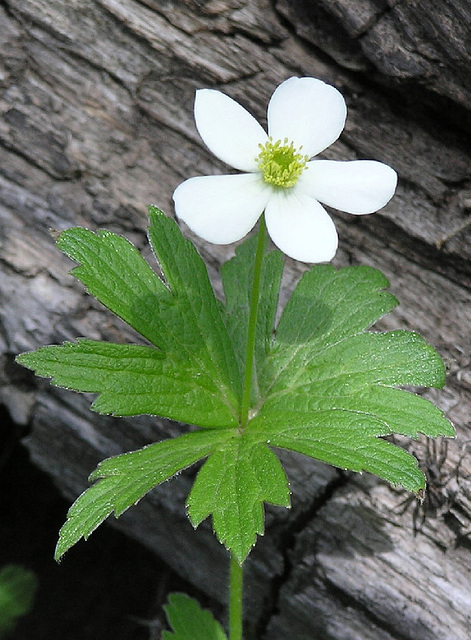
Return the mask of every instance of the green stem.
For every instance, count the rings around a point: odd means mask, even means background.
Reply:
[[[254,267],[250,305],[246,352],[243,393],[241,407],[241,418],[240,425],[242,429],[246,427],[248,421],[252,389],[256,332],[258,309],[260,293],[261,277],[263,258],[265,250],[266,230],[264,215],[262,215],[259,224],[258,239]]]
[[[263,214],[259,223],[258,237],[254,265],[251,294],[246,349],[245,366],[240,418],[240,426],[243,430],[248,424],[253,380],[257,319],[260,293],[262,266],[266,240],[266,226]],[[230,565],[229,622],[229,640],[242,640],[242,567],[233,554],[231,554]]]
[[[242,640],[242,567],[233,554],[231,554],[230,565],[230,590],[229,613],[229,640]]]

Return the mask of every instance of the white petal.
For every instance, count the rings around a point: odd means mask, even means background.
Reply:
[[[334,223],[322,206],[315,200],[295,190],[289,191],[281,190],[272,195],[265,211],[267,227],[269,233],[274,243],[285,253],[292,258],[305,262],[317,263],[331,260],[335,255],[338,244],[338,238]]]
[[[275,140],[282,140],[286,137],[297,147],[302,146],[302,152],[310,158],[317,154],[332,144],[338,138],[344,127],[346,116],[346,106],[344,98],[337,89],[317,79],[292,77],[281,84],[273,94],[268,107],[268,133]]]
[[[397,184],[397,174],[392,168],[382,163],[374,161],[337,161],[315,160],[307,164],[307,169],[298,180],[297,187],[301,190],[323,203],[339,210],[354,214],[366,214],[374,212],[386,205],[393,195]]]
[[[191,230],[206,241],[217,244],[229,244],[240,239],[250,231],[263,211],[269,198],[270,192],[269,188],[264,184],[260,174],[238,174],[236,175],[195,177],[185,181],[175,190],[173,197],[177,216],[187,224]]]
[[[267,140],[267,134],[253,116],[238,103],[227,95],[215,90],[203,89],[196,92],[194,112],[197,129],[204,142],[214,155],[227,164],[239,170],[247,172],[253,172],[257,170],[255,159],[260,154],[259,144],[264,144]]]

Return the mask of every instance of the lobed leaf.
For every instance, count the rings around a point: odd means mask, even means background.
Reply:
[[[454,435],[453,427],[440,411],[424,398],[394,387],[408,385],[442,387],[445,381],[444,365],[438,354],[417,334],[404,331],[381,333],[366,332],[373,322],[396,305],[395,299],[381,289],[388,284],[383,275],[368,267],[345,268],[336,271],[329,265],[317,265],[304,275],[283,312],[269,353],[259,374],[264,394],[253,413],[248,429],[252,435],[275,446],[293,450],[345,469],[371,472],[389,481],[416,492],[424,487],[425,479],[414,457],[381,437],[395,433],[416,437],[420,433],[427,435]]]
[[[57,247],[80,265],[72,269],[71,274],[84,284],[88,292],[95,297],[104,305],[157,347],[163,347],[165,343],[165,328],[158,310],[162,306],[171,304],[172,294],[132,244],[125,238],[107,230],[100,230],[94,233],[84,228],[77,227],[65,230],[58,236]]]
[[[266,444],[250,437],[242,435],[231,439],[213,451],[198,474],[188,499],[188,510],[191,521],[195,527],[212,513],[213,527],[219,539],[234,555],[241,564],[255,543],[257,534],[263,534],[264,528],[263,502],[286,507],[290,504],[290,495],[286,477],[279,460]]]
[[[272,387],[283,388],[293,373],[305,367],[306,363],[315,362],[324,349],[368,329],[381,317],[392,310],[398,304],[396,298],[383,289],[390,284],[382,273],[368,266],[347,267],[336,271],[332,265],[316,265],[305,273],[294,290],[282,314],[276,330],[276,338],[263,373],[264,390],[267,395]]]
[[[380,438],[390,432],[387,426],[373,415],[333,409],[306,414],[291,409],[282,413],[278,411],[272,414],[268,411],[262,412],[253,422],[251,427],[258,432],[259,437],[269,438],[271,446],[283,448],[301,453],[343,469],[358,472],[367,471],[416,493],[425,486],[425,476],[420,470],[414,457],[399,447]]]
[[[396,434],[416,438],[420,433],[432,437],[443,436],[454,437],[454,428],[442,411],[425,398],[404,390],[381,386],[371,386],[359,392],[356,396],[354,402],[357,407],[361,406],[361,412],[375,416],[387,425],[388,434]],[[337,408],[349,408],[347,403],[342,405],[339,397],[336,403]]]
[[[118,415],[152,413],[198,425],[204,429],[101,462],[90,478],[96,481],[71,507],[56,550],[57,559],[82,537],[86,537],[113,512],[117,517],[155,486],[197,461],[206,458],[188,498],[188,514],[195,527],[210,515],[218,538],[242,564],[264,526],[264,502],[289,507],[289,488],[282,466],[270,447],[286,448],[342,468],[359,472],[368,471],[418,493],[426,483],[414,457],[383,438],[389,435],[454,435],[454,430],[442,412],[424,398],[398,388],[409,385],[441,387],[445,381],[445,369],[439,355],[416,334],[403,331],[376,333],[367,331],[377,319],[395,307],[398,301],[384,289],[389,285],[382,273],[368,267],[352,267],[336,270],[330,265],[316,265],[302,276],[275,327],[276,309],[283,262],[279,251],[264,253],[260,302],[258,310],[250,423],[242,432],[238,426],[256,238],[249,239],[236,250],[236,256],[222,267],[225,306],[216,301],[205,267],[192,244],[183,238],[175,223],[151,207],[150,241],[163,275],[159,278],[130,244],[115,234],[74,229],[61,233],[58,246],[81,264],[73,272],[99,300],[142,334],[153,346],[108,344],[89,340],[49,347],[19,357],[18,361],[60,386],[100,394],[91,407],[98,411]],[[174,631],[163,638],[181,640],[196,636],[177,606],[199,615],[191,603],[174,601],[178,609],[170,609]],[[220,628],[209,623],[205,639]]]
[[[51,347],[20,356],[19,361],[45,377],[54,377],[56,384],[80,391],[89,390],[103,394],[92,406],[97,411],[119,415],[134,415],[140,413],[155,413],[201,426],[217,427],[237,424],[241,390],[241,377],[238,363],[203,261],[192,244],[183,237],[176,223],[151,206],[149,237],[166,281],[159,278],[131,244],[123,238],[108,231],[91,232],[81,228],[68,229],[60,234],[58,245],[68,256],[80,263],[72,272],[86,287],[88,291],[159,349],[144,351],[145,347],[114,345],[108,348],[92,341],[82,341],[76,345],[66,344],[63,348]],[[124,392],[128,383],[130,392],[127,396]]]
[[[292,345],[306,345],[309,351],[318,341],[326,343],[334,344],[342,339],[368,329],[381,317],[397,306],[398,302],[396,298],[384,289],[388,287],[389,283],[385,276],[377,270],[367,266],[346,267],[336,270],[331,264],[326,265],[316,265],[304,274],[292,294],[281,316],[276,335],[278,343]]]
[[[231,430],[221,429],[215,429],[191,432],[174,439],[152,444],[137,451],[107,459],[100,463],[90,477],[91,481],[98,481],[81,494],[68,511],[67,520],[60,531],[55,554],[56,561],[60,559],[68,549],[82,538],[87,539],[96,528],[113,512],[117,518],[128,508],[139,501],[152,488],[174,476],[178,472],[210,454],[213,448],[231,436]]]
[[[278,408],[282,411],[291,406],[310,412],[336,408],[365,412],[366,395],[370,393],[370,403],[375,402],[376,407],[380,407],[382,394],[384,394],[386,411],[393,395],[396,414],[403,401],[405,412],[412,401],[404,394],[392,394],[390,387],[402,385],[442,386],[445,378],[443,362],[435,351],[418,334],[402,331],[385,333],[363,333],[326,348],[314,363],[309,363],[293,372],[289,366],[283,373],[283,377],[289,376],[290,383],[280,388],[279,377],[277,383],[271,389],[264,403],[274,411]],[[420,406],[425,407],[426,400]]]
[[[187,360],[201,361],[203,366],[227,391],[232,390],[231,399],[236,411],[241,393],[241,376],[231,341],[225,326],[220,306],[216,298],[204,263],[193,244],[183,236],[177,224],[155,207],[149,207],[151,223],[149,230],[149,239],[157,260],[173,295],[172,304],[157,310],[165,319],[168,336],[174,346],[167,345],[167,350],[176,351]]]
[[[100,393],[91,408],[100,413],[121,416],[144,414],[158,415],[188,423],[197,423],[204,426],[235,426],[237,422],[233,409],[219,393],[220,388],[208,374],[194,368],[194,363],[188,361],[188,366],[184,368],[155,348],[141,345],[126,345],[79,339],[77,343],[67,342],[60,346],[49,346],[18,356],[17,361],[35,371],[38,376],[51,377],[54,385],[83,392]]]

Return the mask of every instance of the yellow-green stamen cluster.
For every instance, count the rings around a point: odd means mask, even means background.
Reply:
[[[271,137],[265,144],[259,144],[260,152],[256,159],[259,168],[263,175],[264,181],[276,187],[289,188],[294,186],[302,172],[306,167],[309,157],[300,153],[294,146],[293,142],[289,142],[287,138],[273,142]]]

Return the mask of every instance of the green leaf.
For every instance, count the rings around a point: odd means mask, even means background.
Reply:
[[[375,388],[377,402],[384,386],[417,385],[442,386],[444,381],[444,367],[439,355],[416,334],[403,331],[397,331],[386,333],[362,333],[330,346],[325,344],[322,351],[317,354],[312,362],[308,361],[293,370],[292,366],[286,367],[282,372],[287,384],[280,388],[279,379],[272,386],[265,402],[273,411],[279,406],[282,411],[287,402],[297,408],[302,407],[308,411],[323,410],[333,408],[362,410],[361,400],[368,389]],[[287,378],[286,368],[292,374]],[[400,399],[396,393],[396,404]]]
[[[210,454],[214,447],[231,437],[232,429],[209,429],[189,433],[174,439],[153,444],[134,452],[107,459],[100,463],[90,477],[90,481],[97,480],[95,484],[82,493],[69,510],[66,523],[61,528],[54,558],[58,561],[67,550],[82,538],[87,539],[96,528],[113,512],[117,518],[128,508],[139,501],[152,488],[174,476],[178,472]]]
[[[443,412],[429,401],[421,396],[399,389],[379,386],[370,386],[358,392],[355,401],[357,405],[362,407],[362,413],[370,414],[378,417],[385,423],[389,434],[397,434],[417,438],[420,432],[431,437],[442,436],[454,436],[454,430],[451,424],[445,417]],[[336,406],[340,408],[340,399]]]
[[[330,265],[316,265],[304,274],[292,294],[284,310],[277,328],[277,341],[281,344],[296,345],[306,345],[308,351],[320,341],[327,341],[332,344],[344,338],[369,328],[381,317],[396,307],[398,303],[396,298],[384,289],[390,285],[383,273],[368,266],[345,267],[338,270]]]
[[[164,606],[165,611],[169,625],[173,628],[173,632],[168,631],[164,631],[162,635],[162,640],[227,640],[227,637],[221,625],[217,622],[209,611],[203,610],[195,600],[183,594],[174,593],[169,595],[169,604]]]
[[[164,305],[158,311],[165,321],[168,336],[184,361],[188,360],[203,364],[218,382],[223,383],[237,415],[241,393],[241,375],[235,357],[233,348],[222,317],[220,306],[215,297],[205,265],[192,243],[184,237],[175,222],[167,217],[158,208],[150,207],[151,225],[149,231],[149,239],[166,281],[170,286],[173,295],[171,307]]]
[[[265,394],[269,393],[274,387],[281,388],[290,383],[290,377],[294,371],[302,370],[307,362],[314,362],[318,356],[325,348],[364,331],[385,314],[392,310],[398,304],[396,298],[383,289],[390,284],[381,272],[366,266],[344,268],[336,271],[332,265],[316,265],[304,274],[291,296],[283,312],[276,330],[276,342],[273,348],[265,371],[260,375],[265,381]]]
[[[188,499],[188,507],[190,519],[195,527],[212,513],[213,527],[219,539],[234,555],[241,564],[256,541],[256,534],[263,534],[264,528],[263,502],[286,507],[290,504],[290,495],[286,477],[282,467],[278,459],[265,443],[257,441],[246,433],[227,442],[212,453],[199,472]]]
[[[267,410],[261,413],[252,423],[252,428],[257,429],[260,437],[269,438],[272,446],[293,450],[343,469],[359,472],[366,471],[376,474],[392,483],[416,492],[425,487],[425,477],[418,468],[416,459],[402,449],[380,438],[390,433],[390,429],[373,415],[359,412],[337,410],[302,413],[290,409],[283,412],[277,410],[273,413]]]
[[[107,230],[100,230],[94,233],[84,228],[77,227],[65,230],[59,235],[57,246],[67,255],[80,265],[71,270],[71,274],[83,283],[90,294],[94,296],[105,306],[131,326],[139,333],[156,346],[163,346],[165,342],[165,327],[158,310],[165,305],[171,305],[172,295],[170,291],[142,257],[135,247],[125,238]]]
[[[425,479],[413,456],[380,438],[395,433],[416,437],[420,433],[427,435],[454,435],[453,428],[442,412],[423,398],[397,388],[405,385],[442,387],[445,381],[444,365],[438,354],[417,334],[401,331],[382,333],[365,332],[376,319],[395,306],[396,300],[382,290],[388,283],[382,274],[368,267],[350,267],[336,271],[329,265],[317,265],[305,274],[294,291],[282,315],[268,356],[259,375],[264,394],[258,406],[253,408],[253,418],[247,429],[255,436],[275,446],[293,450],[345,469],[372,472],[389,481],[416,492],[424,487]]]
[[[283,260],[279,251],[264,253],[254,361],[255,373],[248,427],[240,430],[239,415],[256,239],[249,239],[237,249],[235,258],[222,267],[225,306],[215,299],[205,267],[193,246],[183,238],[174,222],[152,207],[149,237],[163,277],[158,277],[130,244],[115,234],[74,229],[61,233],[59,246],[81,265],[73,271],[91,293],[143,335],[153,346],[108,344],[83,339],[20,356],[19,361],[61,386],[99,394],[92,407],[99,412],[123,415],[154,413],[197,425],[204,429],[102,462],[91,477],[96,482],[76,500],[61,531],[55,557],[59,557],[82,537],[86,538],[113,511],[117,517],[152,488],[197,461],[206,458],[188,498],[188,514],[195,527],[210,515],[218,537],[242,564],[264,526],[264,502],[289,507],[289,489],[284,471],[271,447],[286,448],[345,469],[370,472],[418,493],[426,483],[414,457],[383,438],[392,434],[454,435],[454,430],[441,411],[424,398],[400,388],[408,385],[441,387],[446,379],[440,356],[416,334],[403,331],[376,333],[368,331],[377,319],[397,306],[396,299],[383,289],[389,285],[382,273],[368,267],[350,267],[336,270],[330,265],[316,265],[304,274],[292,294],[276,327],[275,320]],[[174,627],[177,640],[187,627]]]
[[[18,619],[29,612],[33,604],[38,585],[37,579],[34,573],[17,565],[10,564],[3,567],[0,571],[0,638],[4,637],[15,628]]]
[[[17,358],[18,362],[35,371],[38,376],[52,377],[52,384],[78,391],[100,393],[91,408],[101,413],[121,416],[143,414],[159,415],[185,422],[206,425],[226,426],[235,423],[232,407],[222,403],[218,392],[219,388],[205,371],[190,377],[187,370],[155,348],[138,345],[126,345],[79,339],[77,343],[66,342],[61,346],[50,346],[41,348],[34,352],[23,354]]]
[[[80,391],[88,390],[104,394],[92,405],[97,411],[119,415],[133,415],[139,413],[153,413],[205,427],[236,426],[241,393],[241,375],[236,357],[204,264],[193,245],[183,237],[175,222],[162,214],[158,209],[151,207],[149,237],[165,279],[160,279],[127,240],[108,231],[91,232],[80,227],[61,232],[57,246],[81,265],[71,271],[103,304],[129,324],[158,349],[113,345],[108,348],[97,342],[83,341],[76,345],[66,344],[63,348],[51,347],[20,356],[17,360],[45,377],[53,377],[56,384]],[[123,392],[129,383],[132,392],[128,395]]]
[[[256,535],[264,531],[263,502],[289,507],[289,490],[284,472],[278,459],[270,449],[251,435],[241,435],[235,429],[206,429],[189,433],[174,439],[150,445],[140,450],[110,458],[100,463],[89,478],[96,483],[82,493],[69,510],[66,522],[61,529],[55,555],[57,561],[72,546],[82,538],[86,539],[113,512],[117,518],[153,488],[199,460],[208,457],[197,477],[188,499],[189,516],[195,527],[212,514],[214,528],[220,540],[242,562],[256,541]]]

